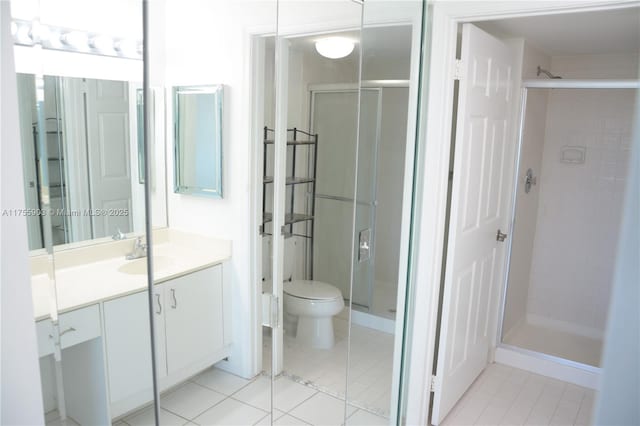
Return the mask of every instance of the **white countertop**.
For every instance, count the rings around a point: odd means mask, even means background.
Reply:
[[[32,284],[34,308],[34,316],[37,321],[48,317],[55,300],[57,300],[57,312],[62,313],[111,299],[142,291],[147,288],[146,259],[126,260],[125,255],[133,245],[133,239],[68,250],[55,254],[55,289],[48,274],[41,267],[33,267]],[[231,258],[231,242],[224,240],[204,237],[179,231],[166,229],[154,231],[153,255],[154,259],[154,285],[201,269],[221,263]],[[138,267],[141,273],[133,274],[121,271],[132,266]],[[140,262],[140,265],[131,265],[132,262]],[[90,261],[82,262],[83,257]]]

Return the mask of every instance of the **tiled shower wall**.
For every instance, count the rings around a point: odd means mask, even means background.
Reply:
[[[525,321],[531,263],[536,226],[539,195],[539,186],[534,186],[526,196],[522,187],[523,177],[529,167],[538,175],[541,168],[543,144],[544,140],[548,92],[544,90],[528,92],[522,145],[520,170],[518,180],[515,230],[512,233],[512,250],[511,254],[509,276],[503,324],[503,335],[507,334]],[[525,43],[523,53],[523,79],[537,79],[536,72],[538,65],[546,69],[550,68],[550,58],[536,49]]]
[[[601,337],[605,329],[621,213],[621,208],[630,148],[635,91],[627,89],[608,90],[596,89],[583,90],[555,89],[548,92],[548,97],[542,167],[538,174],[539,199],[527,304],[527,320],[561,328],[592,337]],[[582,55],[574,57],[553,57],[551,63],[551,71],[566,78],[637,78],[637,55]],[[568,146],[585,150],[584,163],[571,163],[561,160],[562,153]]]

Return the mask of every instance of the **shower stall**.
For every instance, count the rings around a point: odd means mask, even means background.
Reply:
[[[366,253],[359,253],[354,271],[354,283],[351,292],[352,308],[385,319],[394,319],[397,296],[397,284],[401,209],[408,97],[408,82],[394,82],[376,81],[359,90],[316,87],[311,91],[311,126],[314,132],[325,135],[322,148],[318,155],[318,188],[316,196],[318,233],[313,260],[318,280],[335,283],[345,296],[350,293],[350,268],[341,269],[331,266],[336,264],[335,259],[348,255],[351,250],[351,230],[353,194],[356,194],[357,212],[355,233],[358,246],[365,240],[370,250]],[[344,125],[344,117],[351,111],[356,111],[359,103],[359,128]],[[358,188],[344,183],[353,181],[356,154],[358,158]],[[359,132],[360,145],[357,155],[355,150],[356,132]],[[344,240],[337,247],[335,241]]]
[[[554,369],[557,378],[596,388],[611,293],[632,133],[632,124],[638,83],[631,80],[566,80],[555,78],[523,82],[518,166],[508,264],[498,351],[495,359],[545,374]]]

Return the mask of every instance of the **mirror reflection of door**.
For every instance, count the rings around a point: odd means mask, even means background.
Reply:
[[[34,76],[20,73],[18,79],[26,206],[36,214],[28,216],[29,249],[43,248],[43,231],[41,189],[41,180],[38,175],[38,163],[46,160],[49,173],[49,192],[51,224],[53,244],[57,245],[109,236],[119,232],[126,233],[134,230],[132,194],[139,184],[137,175],[132,172],[131,159],[138,159],[137,145],[131,143],[132,135],[137,135],[135,117],[130,113],[135,110],[136,99],[130,95],[129,82],[46,76],[44,80],[45,106],[45,153],[37,149],[37,116],[35,112],[35,95]]]
[[[85,95],[87,146],[88,150],[90,207],[102,211],[110,209],[131,212],[131,188],[129,114],[128,83],[119,81],[86,80]],[[118,229],[122,232],[130,232],[132,228],[131,215],[92,215],[92,230],[94,238],[114,234]]]

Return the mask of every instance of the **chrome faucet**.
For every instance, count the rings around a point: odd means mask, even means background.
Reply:
[[[116,232],[113,234],[112,239],[116,241],[127,239],[125,234],[121,232],[120,228],[117,228]]]
[[[147,244],[142,242],[142,237],[138,237],[135,239],[133,251],[125,256],[127,260],[131,260],[146,257],[147,255]]]

